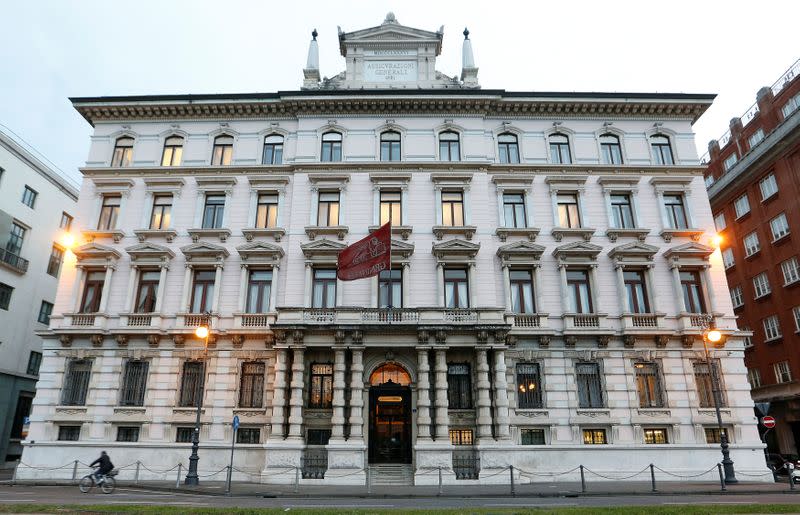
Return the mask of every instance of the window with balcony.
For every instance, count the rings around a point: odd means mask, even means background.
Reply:
[[[181,164],[184,139],[179,136],[170,136],[165,139],[162,155],[161,166],[178,166]]]
[[[781,263],[781,267],[784,279],[784,286],[792,284],[800,280],[800,263],[797,257],[793,257],[787,260],[786,260]]]
[[[386,131],[380,134],[380,161],[401,161],[401,133],[394,131]]]
[[[447,131],[439,133],[439,161],[460,161],[460,137],[458,133],[453,131]]]
[[[747,371],[748,377],[748,381],[752,389],[761,387],[762,383],[761,379],[760,370],[756,368],[748,368]]]
[[[612,193],[610,196],[612,215],[614,228],[635,228],[635,223],[631,198],[630,194],[624,193]]]
[[[444,268],[445,307],[450,308],[469,308],[469,290],[467,269],[463,268]]]
[[[767,317],[762,320],[762,325],[764,330],[765,336],[765,341],[770,341],[775,340],[782,337],[782,333],[779,319],[777,315],[772,315]]]
[[[146,390],[149,362],[145,360],[138,360],[132,359],[126,361],[123,370],[119,404],[122,406],[143,406]]]
[[[173,194],[158,194],[153,197],[153,205],[150,220],[150,229],[159,230],[169,229],[171,222],[171,210],[173,202]]]
[[[774,174],[771,173],[759,181],[759,187],[762,199],[764,201],[770,198],[778,192],[777,183]]]
[[[310,383],[309,404],[309,408],[324,409],[332,408],[333,387],[333,365],[329,363],[315,363],[311,365]]]
[[[581,408],[600,408],[604,407],[604,401],[603,397],[599,363],[593,362],[583,362],[575,364],[576,382],[579,406]]]
[[[664,206],[666,211],[668,224],[669,228],[676,229],[688,229],[688,223],[684,197],[682,194],[670,193],[663,194]]]
[[[730,293],[732,304],[734,308],[738,308],[744,305],[743,289],[741,284],[730,289]]]
[[[765,135],[763,129],[759,128],[748,138],[748,144],[750,149],[751,149],[758,145],[764,139]]]
[[[781,361],[773,365],[776,381],[778,383],[787,383],[792,381],[791,369],[788,361]]]
[[[545,433],[545,429],[533,428],[520,428],[521,445],[546,445]]]
[[[216,274],[214,270],[195,270],[193,277],[192,292],[190,306],[190,313],[203,313],[211,311],[213,300],[215,284],[215,276]]]
[[[738,155],[734,152],[723,161],[723,166],[724,172],[728,172],[738,161]]]
[[[256,217],[255,224],[257,228],[273,228],[277,227],[278,204],[279,198],[278,193],[260,193],[257,198]]]
[[[551,163],[558,164],[571,164],[572,162],[568,136],[560,133],[555,133],[549,136],[549,146]]]
[[[378,296],[379,308],[402,308],[402,268],[393,268],[389,270],[384,270],[379,273],[378,280]]]
[[[58,278],[64,257],[64,250],[54,244],[51,250],[51,254],[49,258],[47,269],[47,274]]]
[[[270,303],[273,273],[271,270],[250,270],[248,278],[247,308],[247,313],[265,313],[270,311]]]
[[[35,376],[39,375],[39,372],[42,359],[42,352],[31,351],[29,357],[26,373],[29,375],[33,375]]]
[[[500,163],[509,164],[516,164],[520,163],[520,157],[518,139],[516,135],[512,133],[503,133],[498,136],[498,147]]]
[[[505,227],[510,228],[526,228],[527,226],[526,211],[524,197],[523,193],[503,193],[503,207],[504,211]]]
[[[238,406],[241,408],[262,408],[263,404],[265,377],[265,372],[266,368],[264,362],[246,362],[242,363],[242,369],[240,378],[239,401]]]
[[[66,212],[62,212],[61,221],[60,219],[59,228],[63,229],[67,232],[71,230],[72,223],[74,218]]]
[[[181,388],[179,398],[179,407],[196,407],[199,403],[203,395],[204,385],[204,363],[200,361],[187,361],[183,363],[182,371]],[[189,437],[191,440],[191,433]]]
[[[608,133],[600,136],[600,142],[602,161],[605,164],[612,164],[616,165],[623,164],[622,151],[619,137],[613,134]]]
[[[282,164],[283,149],[284,143],[284,139],[281,135],[273,134],[265,137],[264,142],[264,146],[262,156],[262,164],[269,165],[278,165]]]
[[[471,374],[470,365],[466,363],[449,363],[447,369],[448,393],[448,405],[449,409],[470,409],[473,407],[472,402],[472,397]]]
[[[88,390],[92,361],[84,359],[70,359],[67,364],[62,390],[61,401],[61,405],[72,406],[81,406],[85,405],[86,397]]]
[[[102,201],[100,215],[98,221],[97,229],[102,231],[107,230],[114,230],[116,227],[121,204],[121,195],[117,194],[104,194],[102,197]]]
[[[566,228],[581,228],[581,221],[579,209],[578,196],[574,193],[557,193],[557,207],[559,227]]]
[[[38,195],[38,192],[29,187],[30,186],[25,185],[22,198],[22,203],[24,204],[32,209],[34,208],[35,202]]]
[[[707,362],[695,362],[693,366],[695,381],[697,389],[699,406],[701,408],[713,408],[715,404],[714,401],[714,388],[713,386],[715,379],[719,377],[718,372],[718,362],[712,361],[710,370]],[[720,406],[726,406],[726,401],[723,395],[720,393]]]
[[[650,137],[650,143],[653,159],[656,165],[674,165],[674,160],[673,153],[669,138],[661,134],[656,134]]]
[[[9,309],[12,293],[14,288],[4,283],[0,283],[0,309],[7,310]]]
[[[134,307],[135,313],[151,313],[155,312],[155,306],[159,288],[160,274],[159,270],[142,270],[139,274],[139,278],[136,297],[136,303]]]
[[[134,139],[131,137],[124,136],[117,139],[115,145],[113,152],[111,164],[112,167],[127,167],[132,165],[132,158]]]
[[[744,216],[750,212],[750,207],[749,200],[747,194],[743,194],[734,201],[734,205],[736,217],[738,219]]]
[[[541,379],[540,368],[538,363],[517,363],[516,368],[517,391],[518,409],[539,409],[543,408],[542,386]]]
[[[649,362],[635,362],[634,367],[640,408],[657,408],[664,407],[664,393],[659,376],[659,372],[657,363]]]
[[[724,267],[728,269],[734,266],[735,262],[734,253],[732,248],[727,248],[722,251],[722,255]]]
[[[648,295],[644,271],[639,270],[624,270],[623,275],[624,283],[626,291],[628,303],[628,310],[632,313],[650,313]]]
[[[20,255],[26,232],[26,228],[16,222],[12,222],[9,238],[6,244],[6,251],[16,256]]]
[[[784,213],[782,213],[769,221],[773,239],[773,242],[781,239],[786,236],[790,233],[789,225],[786,217]]]
[[[745,236],[743,241],[745,252],[745,256],[748,257],[752,256],[760,251],[760,243],[759,238],[757,232],[753,231]]]
[[[233,136],[223,135],[215,137],[212,153],[212,159],[211,166],[226,166],[232,164],[232,156],[234,140]]]
[[[724,213],[719,213],[714,216],[714,221],[716,231],[720,231],[725,230],[727,226],[725,217]]]
[[[321,154],[321,162],[342,162],[342,134],[334,131],[335,132],[327,132],[322,135]]]
[[[589,445],[599,445],[608,443],[606,431],[605,429],[582,429],[583,439],[583,443]]]
[[[643,428],[644,444],[669,444],[668,436],[668,432],[666,428]]]
[[[695,271],[680,271],[680,278],[685,309],[690,313],[706,313],[706,307],[702,288],[702,284],[699,272]]]
[[[532,272],[529,270],[509,270],[509,276],[511,295],[512,312],[520,314],[530,314],[536,312],[534,297]]]
[[[105,276],[105,271],[87,271],[83,291],[79,313],[97,313],[99,310],[104,286]]]
[[[49,325],[54,305],[51,303],[46,301],[42,301],[37,319],[38,322],[47,325]]]
[[[593,313],[591,288],[588,271],[584,270],[573,270],[566,271],[567,279],[568,297],[570,309],[573,313]]]
[[[205,200],[202,223],[202,228],[207,229],[217,229],[222,227],[225,207],[225,195],[209,193],[205,195]]]
[[[340,222],[339,220],[340,210],[340,191],[327,191],[325,192],[319,192],[318,200],[317,225],[321,227],[334,226],[338,226]]]
[[[379,194],[380,212],[380,226],[390,222],[392,226],[397,226],[402,225],[402,195],[400,190],[380,190]]]
[[[462,191],[444,191],[441,193],[442,211],[442,225],[447,226],[464,226],[464,200]]]
[[[762,272],[754,276],[752,280],[756,299],[763,297],[771,293],[771,287],[768,276],[766,272]]]
[[[318,268],[313,270],[313,280],[312,303],[312,308],[333,308],[336,304],[336,269],[320,269]]]

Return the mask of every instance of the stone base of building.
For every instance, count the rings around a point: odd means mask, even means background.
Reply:
[[[339,441],[331,440],[326,447],[327,453],[328,467],[324,478],[325,484],[354,485],[362,485],[366,483],[365,458],[367,447],[363,440],[353,441]]]
[[[417,485],[439,485],[439,476],[441,473],[441,480],[443,484],[449,484],[455,481],[455,474],[453,468],[452,455],[454,446],[449,442],[425,441],[422,442],[418,441],[414,447],[415,455],[415,463],[416,467],[414,475],[414,483]]]

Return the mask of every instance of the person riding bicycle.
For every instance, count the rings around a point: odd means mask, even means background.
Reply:
[[[89,467],[93,467],[98,464],[98,468],[93,475],[98,483],[102,482],[103,478],[110,472],[112,471],[114,467],[110,459],[105,451],[102,451],[100,457],[91,463]]]

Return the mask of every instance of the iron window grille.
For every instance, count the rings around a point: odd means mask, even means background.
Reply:
[[[516,365],[517,391],[518,407],[521,409],[541,409],[543,405],[541,377],[539,363],[520,363]]]
[[[473,407],[472,400],[472,395],[471,374],[470,365],[466,363],[450,363],[447,368],[448,394],[448,405],[449,409],[470,409]]]
[[[721,429],[717,427],[705,427],[704,431],[706,443],[711,444],[720,444],[722,434],[729,436],[728,432],[726,428]],[[727,438],[728,442],[731,442],[730,438]]]
[[[306,445],[327,445],[329,441],[331,434],[331,429],[308,429],[306,436]]]
[[[656,363],[636,362],[634,366],[635,375],[640,408],[657,408],[664,407],[664,398],[663,391],[659,375],[658,365]]]
[[[195,430],[194,427],[176,427],[176,443],[191,443],[193,435]]]
[[[120,394],[120,406],[143,406],[146,390],[147,378],[149,367],[149,362],[142,360],[128,360],[125,364],[123,372],[121,389]]]
[[[695,380],[698,396],[699,408],[712,408],[715,406],[714,399],[714,381],[719,380],[718,369],[718,363],[712,360],[710,371],[707,362],[695,362],[693,365]],[[721,385],[719,386],[720,407],[726,406],[726,403]]]
[[[451,444],[457,446],[470,446],[474,445],[474,434],[473,430],[469,429],[449,429],[449,436]]]
[[[315,363],[311,365],[309,404],[309,408],[318,409],[328,409],[332,407],[333,387],[333,365],[329,363]]]
[[[177,136],[169,136],[165,141],[162,156],[161,166],[179,166],[181,163],[184,138]]]
[[[245,427],[241,427],[237,430],[236,439],[236,443],[241,444],[259,444],[261,435],[260,428]]]
[[[64,378],[64,382],[61,399],[61,404],[67,406],[81,406],[85,405],[92,365],[92,360],[76,359],[71,359],[67,365],[67,372]]]
[[[239,408],[263,408],[263,403],[265,376],[265,364],[262,362],[244,362],[242,365],[242,371],[240,381]]]
[[[204,363],[199,361],[188,361],[183,364],[182,384],[180,392],[179,406],[184,407],[196,407],[203,395],[204,385]]]
[[[604,407],[604,402],[600,372],[600,368],[598,363],[578,363],[575,365],[576,373],[576,381],[578,392],[579,408],[600,408]]]
[[[546,445],[545,434],[544,429],[528,429],[524,428],[520,430],[521,441],[521,445]]]

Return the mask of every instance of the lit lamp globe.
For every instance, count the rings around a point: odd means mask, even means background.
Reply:
[[[711,242],[713,247],[718,248],[720,247],[724,240],[724,239],[721,235],[717,234],[711,238]]]
[[[198,326],[195,331],[195,335],[199,338],[205,338],[209,335],[209,331],[207,327],[205,326]]]
[[[62,242],[63,246],[67,249],[72,249],[75,243],[75,237],[71,233],[67,232],[63,234],[62,238]]]
[[[722,335],[720,331],[716,330],[710,330],[707,334],[707,338],[710,342],[715,343],[717,343],[721,341],[722,337]]]

